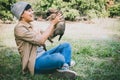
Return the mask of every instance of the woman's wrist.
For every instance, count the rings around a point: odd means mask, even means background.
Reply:
[[[57,22],[54,20],[51,21],[51,26],[54,26]]]

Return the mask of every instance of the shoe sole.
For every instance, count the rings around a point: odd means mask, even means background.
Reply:
[[[74,79],[78,76],[77,75],[75,72],[66,71],[62,72],[58,72],[58,71],[54,73],[50,76],[53,77],[61,79],[73,80]]]

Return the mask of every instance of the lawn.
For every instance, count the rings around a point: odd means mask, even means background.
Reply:
[[[58,37],[55,38],[53,44],[47,41],[46,44],[48,44],[47,47],[49,49],[57,45],[62,42],[66,41],[72,44],[72,58],[76,61],[76,65],[74,67],[70,68],[78,73],[78,76],[76,80],[120,80],[120,21],[115,19],[104,19],[104,22],[103,20],[99,20],[94,24],[88,24],[77,22],[67,22],[66,25],[66,30],[64,35],[61,41],[59,43],[57,40]],[[0,69],[0,80],[66,80],[64,79],[59,79],[50,77],[50,74],[43,75],[39,75],[31,76],[29,73],[25,75],[22,75],[21,68],[20,60],[20,56],[18,53],[14,38],[14,32],[13,32],[15,24],[0,24]],[[35,26],[36,24],[39,28],[39,26],[43,26],[40,28],[44,28],[43,27],[48,25],[48,23],[44,22],[36,22]]]

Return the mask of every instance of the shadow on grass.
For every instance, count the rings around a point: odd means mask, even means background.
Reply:
[[[18,53],[15,48],[9,48],[4,46],[0,46],[0,56],[1,54],[0,59],[0,65],[1,63],[0,68],[0,74],[1,72],[0,77],[2,80],[11,80],[9,79],[13,80],[16,75],[19,74],[20,74],[20,67],[21,69],[20,64],[20,58],[18,54]]]

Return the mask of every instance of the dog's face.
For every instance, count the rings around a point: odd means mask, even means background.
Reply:
[[[46,14],[47,16],[47,20],[52,20],[58,15],[56,14],[60,14],[58,13],[62,14],[62,11],[55,9],[49,9]]]

